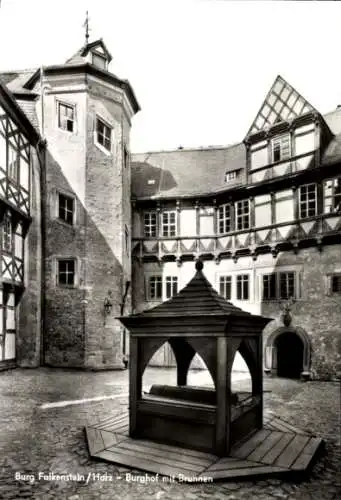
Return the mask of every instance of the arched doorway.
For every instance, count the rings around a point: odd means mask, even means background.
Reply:
[[[304,348],[303,343],[299,336],[293,332],[284,332],[277,337],[275,343],[277,354],[277,375],[280,377],[292,378],[296,379],[300,377],[303,370],[303,352]]]
[[[265,373],[276,375],[283,377],[309,379],[311,375],[311,342],[309,336],[303,328],[299,327],[280,327],[270,334],[266,342],[264,352],[264,369]]]

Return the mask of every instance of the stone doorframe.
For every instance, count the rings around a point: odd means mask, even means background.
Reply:
[[[301,379],[307,380],[311,378],[311,343],[308,335],[304,329],[300,327],[287,327],[283,326],[278,328],[273,332],[271,333],[266,342],[264,350],[264,372],[268,374],[277,374],[277,349],[275,344],[278,337],[284,333],[294,333],[300,338],[303,344],[303,369],[301,375]]]

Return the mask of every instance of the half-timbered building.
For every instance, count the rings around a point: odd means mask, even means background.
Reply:
[[[205,273],[218,292],[238,306],[252,313],[274,318],[263,332],[265,372],[291,377],[335,377],[340,375],[341,363],[341,122],[341,108],[323,116],[285,80],[278,75],[243,141],[230,147],[182,149],[134,155],[132,182],[133,213],[133,305],[138,312],[170,298],[190,280],[193,259],[206,259]],[[175,356],[166,344],[153,359],[153,363],[173,365]]]

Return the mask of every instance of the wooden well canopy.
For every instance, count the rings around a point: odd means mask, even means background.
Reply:
[[[215,291],[203,273],[203,263],[197,260],[195,274],[191,281],[175,296],[166,302],[144,312],[120,318],[125,327],[130,331],[130,368],[129,413],[130,437],[153,439],[162,442],[215,453],[222,456],[228,455],[231,445],[263,426],[263,403],[262,330],[271,319],[246,312],[227,301]],[[177,380],[178,388],[152,388],[152,394],[142,395],[142,378],[145,368],[155,352],[168,340],[173,350],[177,366]],[[209,394],[209,389],[200,389],[186,386],[189,367],[196,352],[202,357],[212,377],[215,387],[213,394]],[[252,394],[231,394],[231,374],[232,366],[237,350],[242,355],[249,369],[252,381]]]

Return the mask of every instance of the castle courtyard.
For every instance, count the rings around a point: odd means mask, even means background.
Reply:
[[[83,372],[76,370],[64,370],[40,368],[35,370],[16,369],[2,373],[0,380],[1,405],[0,412],[1,453],[0,458],[0,498],[7,499],[31,498],[37,500],[63,499],[68,500],[153,499],[157,500],[192,499],[301,499],[331,500],[340,498],[341,487],[340,450],[340,385],[335,382],[304,382],[281,378],[264,378],[264,397],[265,413],[272,413],[292,424],[323,438],[326,444],[325,454],[317,461],[308,479],[298,483],[272,479],[255,482],[232,482],[185,484],[177,482],[164,482],[161,477],[90,459],[84,432],[85,426],[121,413],[128,407],[128,371]],[[174,375],[173,369],[148,368],[144,382],[147,386],[153,383],[165,384],[170,382]],[[191,372],[190,383],[205,384],[204,372]],[[243,374],[235,376],[234,387],[244,387],[248,382]]]

